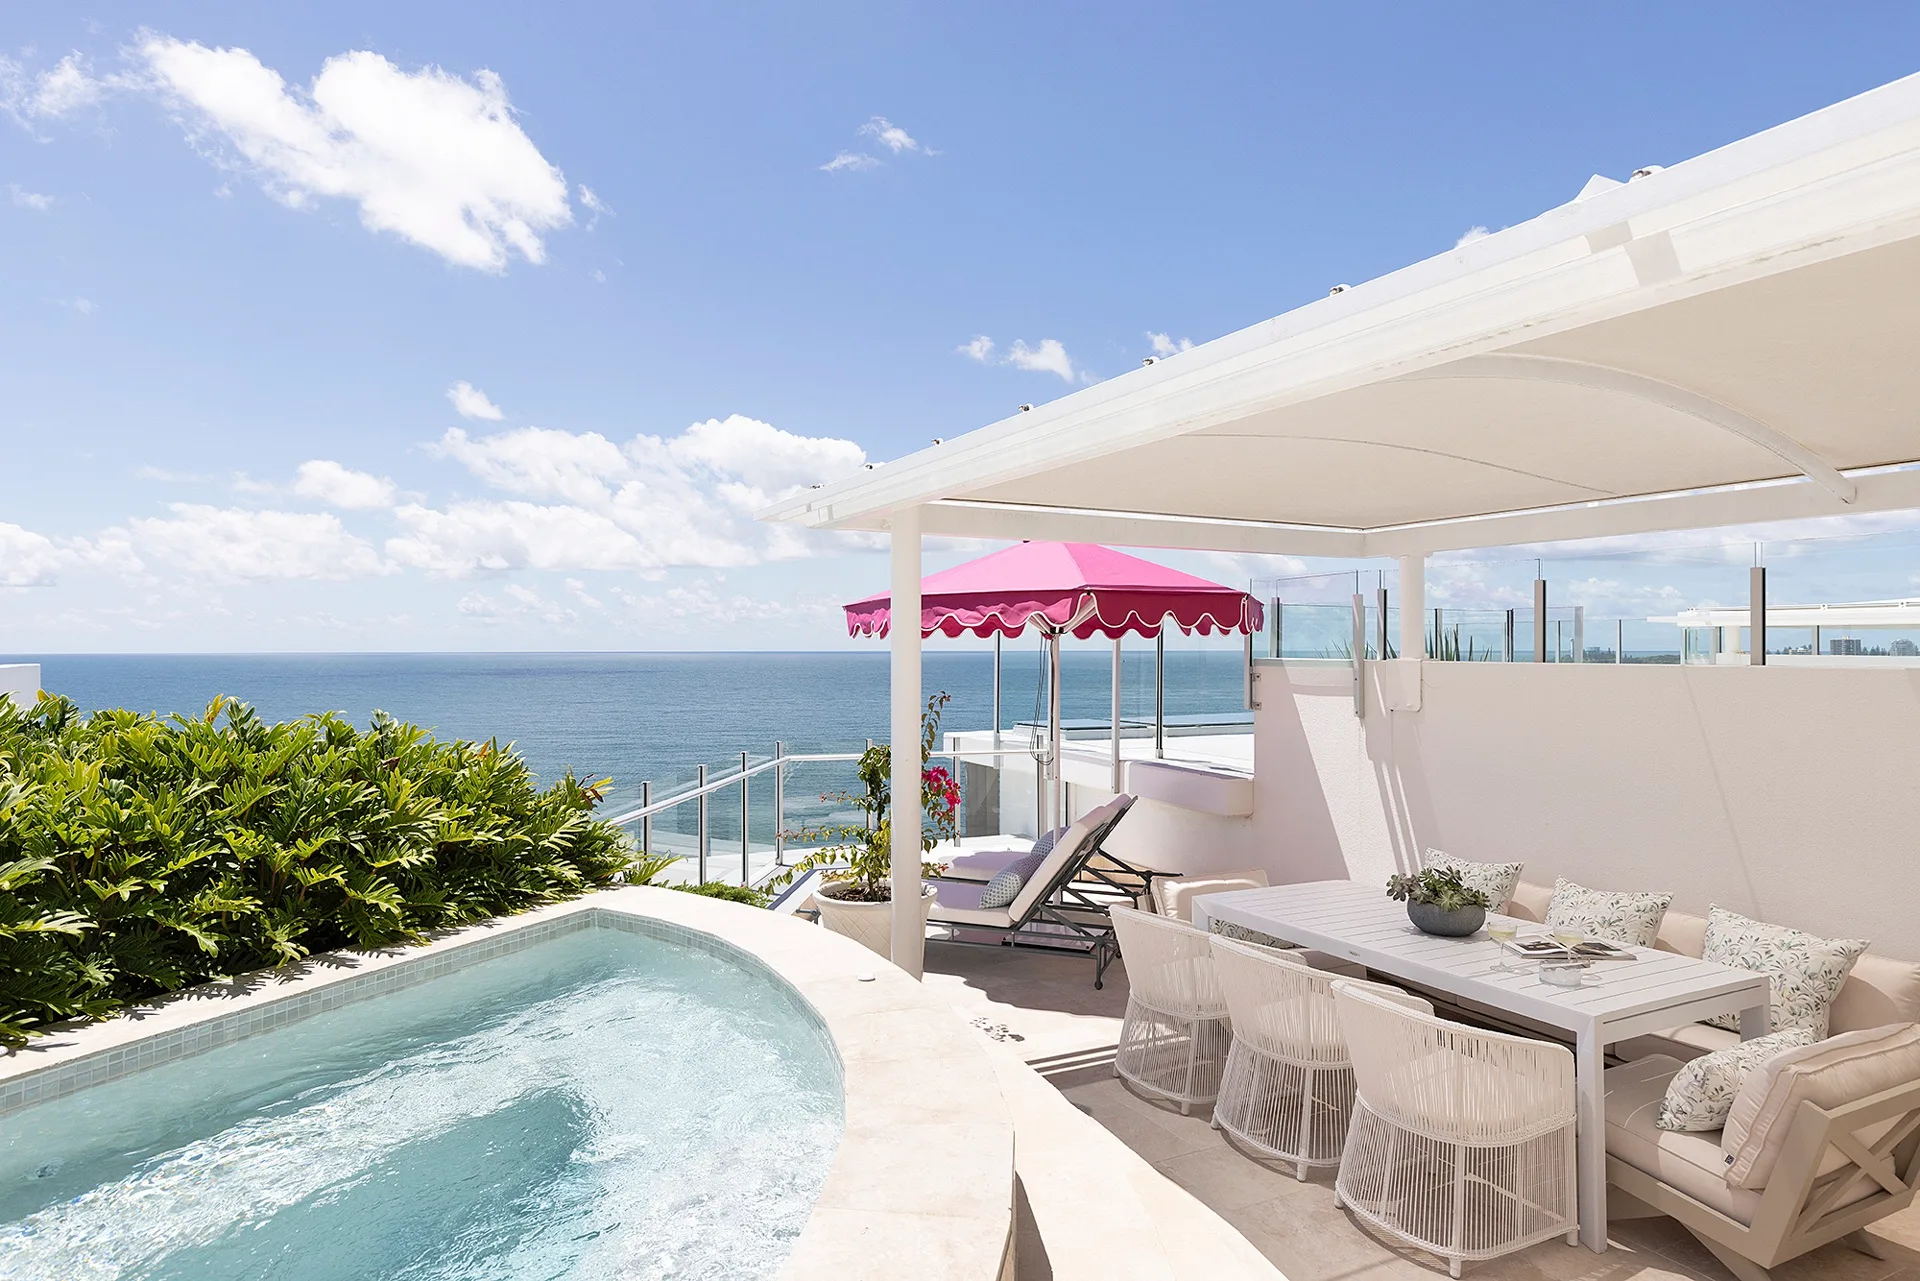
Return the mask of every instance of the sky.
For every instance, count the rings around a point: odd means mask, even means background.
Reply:
[[[871,539],[755,524],[750,513],[795,487],[830,480],[1274,315],[1568,201],[1591,176],[1675,162],[1914,71],[1920,10],[1898,5],[1612,5],[1606,13],[1533,5],[496,4],[14,3],[0,17],[0,636],[5,652],[827,648],[849,645],[837,605],[885,585],[886,557]],[[1714,552],[1631,560],[1559,552],[1595,607],[1631,611],[1738,595],[1751,531],[1724,531]],[[1531,578],[1524,549],[1437,565],[1433,602],[1496,602]],[[1341,568],[1318,561],[1167,555],[1169,561],[1238,582]],[[1885,598],[1906,591],[1909,537],[1895,532],[1854,589]],[[928,552],[934,567],[982,549],[942,543]]]

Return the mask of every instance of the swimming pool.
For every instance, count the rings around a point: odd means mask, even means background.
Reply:
[[[776,1272],[811,1213],[844,1128],[840,1066],[825,1032],[780,980],[706,951],[615,928],[581,928],[431,978],[0,1116],[0,1278],[328,1281],[369,1277],[473,1281],[483,1278],[762,1277]]]

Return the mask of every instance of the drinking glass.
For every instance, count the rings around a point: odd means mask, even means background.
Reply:
[[[1518,930],[1518,922],[1510,917],[1489,916],[1486,927],[1490,937],[1500,948],[1500,957],[1492,968],[1501,972],[1511,972],[1514,968],[1507,946],[1515,940]]]

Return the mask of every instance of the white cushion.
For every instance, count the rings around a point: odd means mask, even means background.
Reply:
[[[942,875],[943,879],[970,881],[985,883],[1015,861],[1029,856],[1031,852],[1028,848],[1013,849],[977,850],[957,855],[948,862]]]
[[[1920,1025],[1908,1023],[1848,1033],[1774,1056],[1755,1070],[1734,1100],[1723,1136],[1725,1178],[1730,1185],[1746,1188],[1763,1188],[1783,1148],[1791,1125],[1804,1101],[1829,1110],[1920,1079]]]
[[[1868,941],[1857,939],[1830,940],[1790,928],[1756,921],[1715,905],[1710,910],[1703,951],[1705,960],[1767,974],[1770,981],[1771,1028],[1808,1027],[1819,1037],[1827,1036],[1830,1006]],[[1722,1015],[1705,1021],[1719,1027],[1738,1028],[1738,1015]]]
[[[1524,865],[1518,862],[1496,863],[1481,863],[1453,857],[1433,848],[1425,850],[1425,867],[1455,872],[1466,887],[1480,892],[1488,898],[1488,911],[1503,914],[1520,881]]]
[[[1158,914],[1189,922],[1193,920],[1192,907],[1194,898],[1200,895],[1266,887],[1270,882],[1264,869],[1255,869],[1199,874],[1191,876],[1155,878],[1151,886]]]
[[[1011,915],[1004,909],[986,909],[981,906],[980,899],[986,885],[973,882],[942,882],[937,883],[936,900],[929,914],[930,919],[938,923],[971,925],[989,928],[1005,928],[1011,925]]]
[[[1758,1192],[1729,1186],[1722,1176],[1723,1158],[1718,1135],[1659,1130],[1655,1120],[1669,1083],[1682,1064],[1664,1056],[1653,1056],[1605,1070],[1605,1149],[1611,1155],[1742,1224],[1750,1224],[1762,1198]]]
[[[1656,1125],[1663,1130],[1685,1132],[1719,1131],[1725,1125],[1732,1102],[1754,1069],[1776,1053],[1813,1044],[1814,1036],[1810,1029],[1796,1027],[1717,1050],[1685,1062],[1670,1082],[1656,1116]]]
[[[1920,964],[1879,955],[1869,951],[1860,955],[1830,1007],[1829,1033],[1833,1034],[1881,1027],[1889,1024],[1920,1021]]]
[[[1552,929],[1574,930],[1589,936],[1637,946],[1649,947],[1654,944],[1659,926],[1673,896],[1663,893],[1617,892],[1591,889],[1558,877],[1544,922]]]

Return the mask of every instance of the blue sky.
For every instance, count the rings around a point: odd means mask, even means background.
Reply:
[[[0,426],[10,480],[0,515],[0,648],[12,651],[816,647],[843,644],[836,605],[884,582],[884,558],[856,542],[757,528],[742,513],[783,488],[889,458],[1134,366],[1160,343],[1208,340],[1568,200],[1590,175],[1674,162],[1913,71],[1920,12],[1904,6],[1612,6],[1603,17],[1557,6],[726,5],[106,4],[11,4],[0,30]],[[1618,577],[1623,601],[1661,590],[1714,595],[1656,564]],[[1185,558],[1228,577],[1316,568]]]

